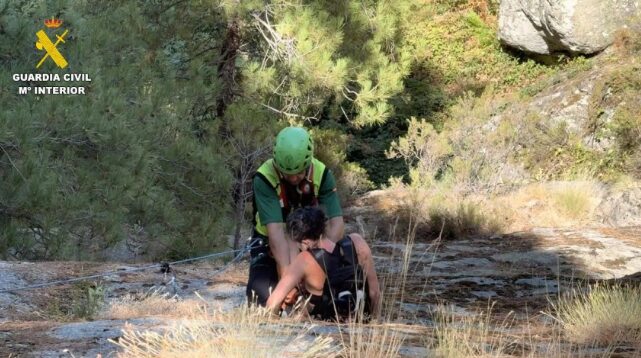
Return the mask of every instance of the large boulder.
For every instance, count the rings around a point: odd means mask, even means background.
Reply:
[[[499,37],[502,43],[506,45],[528,53],[547,55],[562,52],[574,54],[591,54],[601,51],[612,44],[615,32],[634,21],[638,21],[641,14],[640,0],[502,0],[500,5],[499,24]]]

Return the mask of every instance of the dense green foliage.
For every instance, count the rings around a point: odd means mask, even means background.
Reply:
[[[244,77],[250,81],[254,78],[260,78],[261,82],[255,81],[244,94],[251,95],[263,105],[292,120],[307,120],[313,123],[325,119],[343,119],[357,126],[384,122],[391,113],[389,99],[403,90],[403,78],[407,73],[410,61],[409,54],[398,45],[402,38],[403,17],[410,11],[410,1],[387,2],[383,1],[325,1],[299,2],[273,1],[268,3],[256,2],[226,2],[225,9],[228,17],[241,28],[243,38],[251,39],[239,59]]]
[[[248,184],[257,165],[269,155],[271,139],[278,129],[290,122],[314,127],[318,155],[336,170],[344,197],[372,188],[365,171],[345,161],[350,136],[364,126],[386,122],[393,113],[392,100],[401,93],[412,59],[402,46],[404,18],[411,10],[411,2],[211,2],[134,1],[106,2],[91,1],[71,2],[3,2],[0,6],[2,80],[0,131],[0,173],[3,183],[0,193],[0,251],[4,257],[41,258],[92,258],[106,248],[124,241],[139,245],[138,251],[158,256],[176,256],[211,250],[225,243],[221,236],[233,230],[237,245],[247,218]],[[88,73],[91,80],[83,96],[18,95],[18,86],[61,85],[57,84],[12,82],[13,73]],[[34,68],[42,54],[34,49],[35,35],[45,18],[60,17],[70,34],[60,48],[71,65],[62,71],[48,60],[39,71]]]
[[[336,172],[343,200],[389,182],[393,176],[423,187],[434,185],[467,192],[496,187],[505,179],[554,178],[586,170],[602,175],[641,170],[638,140],[640,125],[634,104],[639,102],[638,66],[620,68],[601,84],[592,102],[591,130],[596,138],[618,143],[608,152],[597,152],[585,147],[579,136],[570,136],[564,127],[540,129],[537,118],[492,122],[511,104],[527,100],[555,82],[559,72],[583,72],[591,67],[590,59],[565,59],[551,67],[505,52],[496,36],[498,0],[346,1],[168,1],[0,1],[0,256],[27,258],[99,258],[104,249],[123,242],[153,256],[183,256],[222,248],[231,233],[237,248],[250,220],[251,176],[259,164],[270,155],[273,136],[283,125],[294,124],[310,127],[316,143],[316,155]],[[12,81],[13,73],[88,73],[91,83],[63,84],[88,86],[85,96],[18,95],[18,86],[43,86],[47,83]],[[42,55],[33,45],[44,18],[60,17],[71,34],[60,47],[70,66],[61,71],[48,59],[40,70],[34,67]],[[603,113],[613,100],[626,103],[605,117]],[[639,48],[631,35],[624,40],[633,55]]]
[[[3,90],[0,96],[0,145],[2,149],[0,172],[3,184],[0,188],[0,253],[28,258],[85,257],[130,235],[146,237],[165,254],[194,252],[209,249],[220,244],[215,238],[229,225],[224,219],[229,207],[230,174],[219,154],[221,142],[215,135],[204,138],[193,130],[198,120],[198,105],[209,96],[215,95],[218,88],[204,56],[195,56],[218,35],[215,24],[223,19],[211,7],[162,10],[156,6],[125,2],[119,3],[87,2],[70,6],[47,6],[38,2],[6,2],[0,6],[1,53]],[[37,73],[35,65],[41,55],[34,48],[35,34],[42,26],[42,19],[60,14],[72,35],[61,48],[71,65],[62,72],[55,69],[52,62],[44,64],[43,73],[88,73],[91,79],[86,96],[18,96],[17,87],[26,83],[9,83],[13,73]],[[186,26],[180,19],[186,16],[198,21]]]

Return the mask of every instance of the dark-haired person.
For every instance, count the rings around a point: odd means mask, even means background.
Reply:
[[[344,224],[334,176],[324,164],[313,156],[313,141],[308,132],[302,127],[285,127],[277,136],[272,157],[259,167],[253,181],[254,228],[251,241],[251,259],[246,293],[249,301],[264,306],[268,297],[289,265],[299,252],[295,244],[285,237],[285,221],[290,212],[298,208],[310,206],[323,206],[329,218],[327,236],[330,240],[339,241],[343,236]],[[288,300],[293,300],[294,291]]]
[[[365,281],[365,308],[366,313],[375,318],[380,311],[381,300],[380,289],[370,248],[360,234],[350,234],[337,243],[325,237],[326,217],[321,210],[314,208],[301,208],[290,214],[287,220],[287,229],[291,239],[299,245],[302,252],[299,253],[267,300],[267,307],[277,314],[289,291],[303,281],[306,290],[310,295],[307,309],[311,316],[326,319],[345,318],[336,316],[336,304],[332,302],[324,302],[323,298],[327,298],[328,287],[332,278],[327,276],[333,273],[332,267],[341,262],[343,254],[341,249],[352,245],[357,259],[357,263],[362,270]]]

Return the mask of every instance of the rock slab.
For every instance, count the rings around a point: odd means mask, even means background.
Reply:
[[[504,45],[529,53],[547,55],[563,52],[574,54],[593,54],[601,51],[613,43],[616,31],[638,21],[641,14],[640,0],[501,0],[499,15],[499,38]]]

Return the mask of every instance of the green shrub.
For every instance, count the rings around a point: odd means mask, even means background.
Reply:
[[[73,38],[64,44],[64,53],[73,72],[90,74],[86,96],[19,96],[16,87],[27,84],[14,82],[0,92],[0,202],[0,257],[24,259],[55,259],[88,258],[127,237],[127,226],[140,225],[148,237],[169,247],[175,242],[178,256],[211,250],[217,246],[217,239],[228,227],[229,200],[231,174],[218,153],[227,149],[213,133],[216,126],[211,119],[211,98],[219,93],[214,64],[196,43],[220,44],[216,28],[223,24],[219,11],[209,4],[172,5],[160,14],[157,4],[141,2],[53,2],[37,4],[33,0],[0,4],[0,27],[3,37],[0,46],[0,77],[3,81],[14,73],[32,73],[39,54],[30,46],[24,46],[42,26],[41,20],[60,13]],[[40,71],[55,72],[54,67],[42,67]],[[122,22],[114,28],[113,18]],[[11,35],[4,37],[5,28]]]
[[[569,187],[556,191],[554,200],[557,207],[564,213],[570,217],[576,219],[584,217],[590,211],[591,198],[592,192],[586,192],[584,187]]]
[[[343,203],[347,202],[355,196],[363,193],[373,188],[373,184],[369,179],[365,170],[357,164],[352,162],[348,162],[346,158],[349,136],[337,129],[329,128],[314,128],[312,134],[315,146],[314,151],[314,155],[331,169],[336,177],[338,192]]]
[[[589,113],[590,117],[589,129],[598,140],[603,140],[612,142],[610,149],[606,152],[599,155],[601,173],[616,172],[623,174],[628,173],[633,173],[637,171],[636,158],[641,150],[641,117],[638,110],[638,104],[641,100],[641,67],[633,63],[618,67],[613,71],[607,74],[606,78],[596,84],[590,102]]]
[[[92,284],[80,284],[75,291],[75,297],[73,297],[72,313],[74,317],[90,320],[93,320],[94,318],[104,305],[105,297],[105,287],[97,283]]]
[[[437,1],[418,8],[407,22],[413,25],[407,28],[406,41],[413,49],[418,62],[427,64],[432,71],[434,85],[446,88],[450,94],[459,95],[469,90],[481,92],[486,85],[493,84],[500,90],[513,86],[521,87],[543,75],[553,73],[557,69],[539,64],[531,60],[522,61],[503,50],[496,35],[497,20],[494,14],[498,3],[492,0],[485,5],[478,6],[479,1]],[[490,15],[484,17],[484,12]]]
[[[78,282],[67,288],[60,288],[56,289],[56,293],[47,301],[43,311],[46,318],[51,320],[62,321],[70,321],[79,319],[86,320],[93,320],[101,310],[105,302],[105,287],[99,283],[93,282]]]

